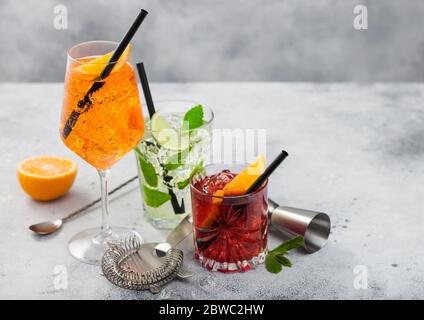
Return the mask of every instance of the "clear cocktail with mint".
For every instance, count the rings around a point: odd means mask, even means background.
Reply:
[[[191,204],[189,183],[192,176],[203,167],[209,151],[211,136],[211,129],[213,118],[213,112],[203,105],[187,101],[163,101],[155,103],[157,111],[150,120],[146,122],[144,138],[135,149],[140,183],[140,187],[144,202],[144,213],[153,225],[159,228],[174,228],[181,219],[191,212]]]

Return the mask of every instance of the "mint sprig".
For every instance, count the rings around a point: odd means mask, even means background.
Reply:
[[[181,126],[182,131],[190,131],[197,128],[201,127],[204,123],[204,118],[203,120],[204,115],[203,106],[199,104],[189,109],[184,115],[182,127]]]
[[[285,256],[290,250],[297,248],[303,245],[305,239],[301,236],[297,236],[284,242],[269,252],[265,260],[265,266],[268,271],[276,274],[281,272],[283,266],[287,267],[291,267],[292,265],[291,261]]]
[[[144,200],[146,204],[147,205],[151,207],[156,208],[160,206],[166,202],[167,201],[171,199],[171,196],[167,193],[162,192],[158,190],[152,189],[145,185],[143,185]]]
[[[190,182],[191,178],[198,172],[203,168],[203,160],[201,160],[193,169],[190,174],[188,178],[184,180],[177,183],[177,188],[181,190],[187,187]]]
[[[153,187],[157,187],[158,183],[158,178],[154,167],[142,154],[138,148],[136,146],[135,150],[137,154],[138,161],[145,180],[148,185]]]
[[[178,152],[172,155],[167,161],[164,165],[164,168],[169,171],[174,170],[185,164],[185,161],[190,152],[192,148],[192,146],[190,146],[190,147],[184,150]]]

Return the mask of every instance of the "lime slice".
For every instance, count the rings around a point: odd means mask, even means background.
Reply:
[[[171,125],[160,113],[156,112],[153,116],[151,120],[151,131],[153,136],[158,143],[162,146],[168,149],[177,151],[186,149],[189,145],[189,134],[182,134]]]

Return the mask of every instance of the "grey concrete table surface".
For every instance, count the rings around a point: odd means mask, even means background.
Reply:
[[[0,151],[0,298],[7,299],[210,299],[313,299],[424,298],[424,261],[422,248],[423,218],[424,210],[422,184],[424,180],[424,84],[410,83],[376,84],[250,83],[210,83],[152,84],[153,94],[160,99],[183,98],[204,102],[216,111],[215,128],[266,128],[268,157],[275,155],[283,146],[291,155],[270,182],[270,196],[282,204],[329,212],[333,223],[331,237],[327,247],[311,256],[299,250],[290,254],[294,266],[276,275],[267,273],[263,266],[243,274],[222,274],[205,271],[192,259],[193,251],[184,245],[186,267],[197,273],[193,278],[169,283],[157,296],[145,291],[140,292],[125,290],[115,287],[99,274],[99,268],[81,263],[73,259],[67,251],[67,240],[81,229],[100,224],[100,211],[98,207],[85,215],[67,224],[54,236],[36,237],[26,228],[33,223],[62,216],[99,196],[99,186],[96,171],[64,147],[58,136],[58,126],[63,90],[63,84],[0,84]],[[66,155],[78,161],[79,173],[73,189],[63,198],[47,203],[35,202],[25,195],[18,185],[15,169],[21,159],[40,154]],[[159,241],[165,238],[167,232],[154,229],[143,219],[140,193],[135,182],[111,200],[112,220],[117,225],[135,226],[142,230],[145,241]],[[136,173],[134,156],[129,154],[111,170],[112,187]],[[367,271],[367,289],[358,290],[354,285],[356,271]],[[282,240],[277,233],[271,231],[269,239],[271,248]]]

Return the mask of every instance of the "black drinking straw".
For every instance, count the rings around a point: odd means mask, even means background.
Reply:
[[[145,98],[147,107],[148,109],[150,119],[151,119],[155,112],[156,112],[153,101],[148,81],[146,72],[144,66],[144,62],[139,62],[141,63],[137,63],[137,68],[140,79],[140,80]]]
[[[288,155],[288,153],[284,150],[282,150],[282,151],[270,164],[265,170],[255,181],[249,188],[246,192],[245,194],[248,194],[256,191],[269,177],[274,171],[284,160]]]
[[[146,72],[144,66],[144,62],[139,62],[141,63],[137,63],[137,68],[145,99],[149,114],[150,120],[156,112],[151,93],[149,84]],[[168,192],[171,198],[171,203],[175,214],[181,214],[185,213],[185,208],[184,199],[182,199],[181,205],[180,205],[176,196],[171,187],[168,186]],[[167,170],[162,166],[165,174],[163,178],[165,182],[168,182],[173,178],[167,174]]]
[[[142,8],[140,12],[112,55],[106,66],[103,70],[100,75],[92,85],[85,95],[83,99],[78,102],[78,109],[73,111],[67,120],[65,126],[63,130],[63,138],[66,139],[72,131],[73,128],[80,115],[81,114],[89,110],[92,104],[90,97],[95,92],[104,86],[104,80],[111,72],[116,64],[138,29],[148,13],[148,12]]]

